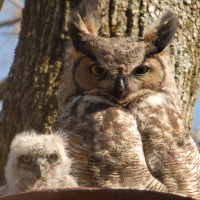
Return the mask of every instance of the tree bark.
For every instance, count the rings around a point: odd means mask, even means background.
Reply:
[[[68,0],[46,1],[36,0],[34,1],[26,1],[24,10],[20,36],[13,64],[4,90],[3,101],[3,109],[0,116],[0,177],[3,181],[4,168],[7,158],[10,143],[16,133],[26,130],[34,129],[39,132],[44,132],[50,128],[55,123],[57,116],[57,91],[65,64],[69,58],[66,56],[69,39],[66,24],[72,8],[76,7],[80,0]],[[126,0],[122,1],[116,0],[101,0],[99,6],[99,10],[102,16],[102,25],[99,32],[101,36],[110,37],[142,36],[144,31],[152,22],[157,20],[166,10],[170,9],[175,11],[179,18],[179,28],[171,47],[173,65],[175,68],[175,77],[179,91],[180,103],[184,117],[189,125],[193,117],[193,110],[197,95],[200,77],[200,53],[199,49],[200,45],[200,20],[199,22],[200,15],[199,11],[200,7],[200,2],[187,0],[176,2],[172,0],[162,1],[164,2],[149,0]]]

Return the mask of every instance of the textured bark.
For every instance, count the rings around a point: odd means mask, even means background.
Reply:
[[[0,84],[0,102],[3,98],[3,90],[5,86],[6,80],[7,79],[5,79],[1,81]]]
[[[3,176],[3,169],[6,161],[10,143],[15,134],[24,130],[33,129],[43,132],[49,129],[55,123],[57,116],[57,91],[61,78],[64,64],[69,58],[64,55],[67,53],[68,38],[66,22],[69,17],[70,9],[76,6],[80,0],[68,0],[46,1],[34,0],[36,1],[26,1],[25,7],[23,13],[23,19],[19,42],[16,51],[14,62],[7,81],[3,98],[4,103],[0,118],[0,175],[1,181]],[[179,28],[175,38],[171,46],[171,50],[173,54],[172,59],[175,68],[177,85],[179,89],[183,114],[189,125],[193,116],[193,109],[196,99],[199,84],[200,74],[200,54],[199,50],[200,40],[200,20],[199,22],[200,15],[199,11],[200,7],[200,2],[187,0],[182,1],[166,0],[168,1],[126,0],[122,1],[116,0],[100,0],[99,10],[102,15],[102,25],[100,31],[100,35],[108,37],[142,36],[145,27],[155,21],[168,9],[174,10],[179,15]]]
[[[10,143],[15,134],[24,130],[33,129],[37,131],[44,131],[54,124],[57,116],[57,89],[60,82],[62,63],[63,38],[65,9],[69,9],[67,2],[62,0],[54,1],[43,1],[37,0],[35,1],[26,1],[25,8],[23,12],[23,18],[19,42],[16,50],[14,62],[8,77],[3,99],[4,103],[0,121],[0,139],[1,143],[0,150],[0,161],[1,181],[3,176],[3,168],[7,159],[7,155]]]

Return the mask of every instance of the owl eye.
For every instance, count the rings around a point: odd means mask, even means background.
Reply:
[[[134,69],[134,73],[137,75],[143,75],[149,72],[150,70],[150,68],[146,66],[139,66]]]
[[[48,158],[49,162],[53,162],[57,161],[58,157],[58,155],[54,153],[55,154],[50,154]]]
[[[90,69],[91,73],[97,76],[101,76],[106,74],[107,71],[105,71],[107,70],[103,68],[95,65],[92,65],[91,67],[90,65]]]
[[[32,159],[30,156],[26,155],[24,155],[24,157],[23,155],[21,159],[22,161],[22,162],[27,164],[30,163],[31,163]]]

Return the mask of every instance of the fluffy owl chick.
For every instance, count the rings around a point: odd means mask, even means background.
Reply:
[[[0,194],[3,195],[36,190],[51,189],[71,187],[75,187],[77,186],[76,182],[70,174],[71,161],[67,155],[65,149],[66,145],[63,139],[61,134],[57,133],[51,134],[38,135],[33,131],[20,133],[14,138],[11,144],[10,151],[8,158],[7,164],[5,167],[5,171],[6,185],[1,188]]]

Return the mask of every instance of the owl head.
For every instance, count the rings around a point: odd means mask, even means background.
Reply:
[[[162,63],[158,56],[165,53],[166,49],[171,42],[177,28],[177,17],[173,12],[169,11],[162,16],[159,22],[146,32],[142,38],[129,37],[123,38],[105,38],[98,36],[99,22],[99,18],[95,6],[96,6],[95,1],[89,0],[90,1],[83,0],[80,4],[77,10],[73,12],[70,20],[68,23],[68,28],[72,43],[71,54],[71,60],[73,60],[67,68],[63,80],[63,84],[65,89],[61,89],[62,94],[59,96],[63,96],[63,90],[69,96],[75,94],[94,94],[100,96],[106,96],[114,101],[118,103],[122,103],[139,92],[144,95],[150,90],[157,91],[161,89],[163,80],[165,76]]]
[[[67,157],[65,149],[66,145],[61,134],[50,134],[39,135],[32,131],[30,132],[24,132],[16,136],[13,140],[11,144],[10,151],[7,163],[5,170],[6,181],[9,187],[12,191],[19,190],[25,191],[29,188],[32,188],[37,181],[46,182],[54,180],[58,176],[60,176],[69,171],[71,164],[71,160]]]

